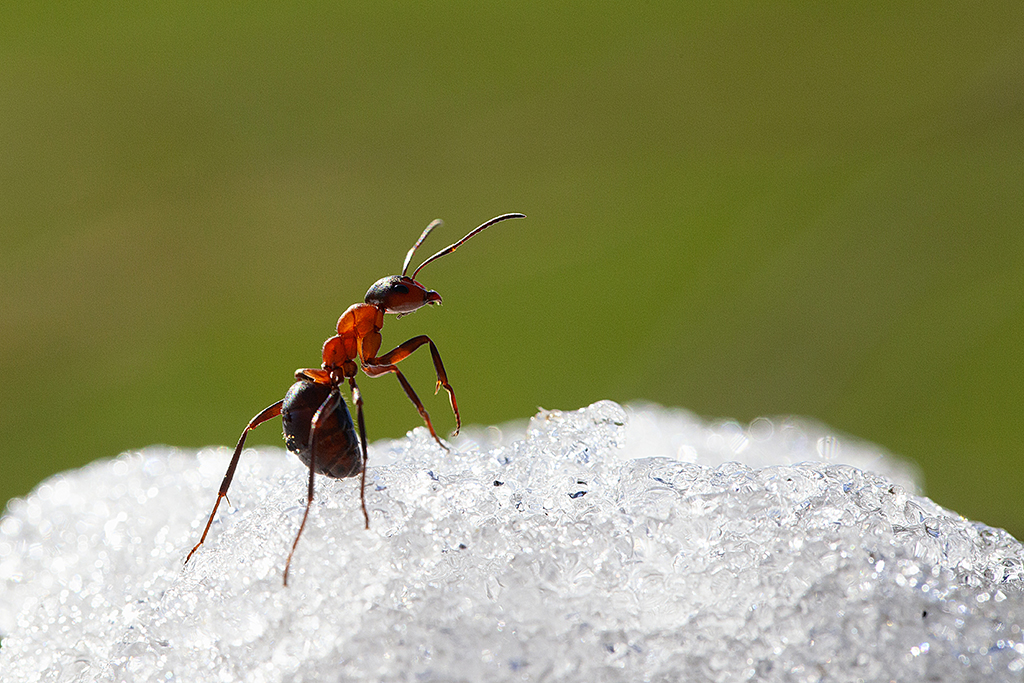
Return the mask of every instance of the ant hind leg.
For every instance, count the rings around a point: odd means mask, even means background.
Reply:
[[[263,410],[250,421],[243,431],[237,444],[227,470],[221,484],[215,504],[199,541],[191,550],[185,560],[186,564],[204,542],[210,529],[221,500],[227,497],[227,492],[232,480],[240,458],[248,432],[260,424],[281,414],[283,399]]]
[[[309,511],[314,498],[314,485],[316,458],[317,435],[321,425],[321,421],[337,409],[341,397],[338,389],[334,388],[318,409],[312,418],[309,442],[310,459],[309,464],[309,474],[306,506],[300,526],[287,559],[284,571],[284,585],[287,586],[290,565],[308,518]]]

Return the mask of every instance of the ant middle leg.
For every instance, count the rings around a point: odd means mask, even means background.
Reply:
[[[357,422],[362,453],[362,465],[360,485],[360,498],[362,511],[364,515],[365,529],[369,530],[369,518],[365,498],[366,473],[368,461],[367,442],[364,418],[363,413],[363,403],[360,392],[353,378],[349,377],[348,379],[352,394],[352,399],[357,411]]]

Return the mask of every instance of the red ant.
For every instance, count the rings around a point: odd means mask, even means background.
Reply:
[[[427,411],[396,364],[425,344],[429,344],[437,379],[435,394],[443,386],[448,393],[456,421],[455,436],[459,432],[461,422],[453,389],[449,383],[438,351],[433,341],[426,335],[417,336],[378,357],[385,312],[402,317],[426,305],[441,304],[441,295],[415,281],[416,274],[427,264],[454,251],[473,236],[496,223],[513,218],[526,218],[522,213],[507,213],[485,222],[460,240],[429,257],[409,277],[405,275],[414,253],[434,228],[442,224],[440,218],[430,223],[407,253],[401,274],[380,279],[368,289],[364,303],[354,304],[343,313],[337,324],[337,334],[323,344],[321,369],[298,369],[295,374],[297,380],[282,399],[271,405],[252,418],[241,434],[220,487],[217,499],[200,539],[185,559],[185,564],[204,542],[220,503],[226,496],[249,431],[278,415],[282,416],[285,444],[310,470],[305,512],[284,568],[284,586],[287,582],[290,564],[305,525],[313,498],[315,472],[338,479],[361,475],[360,500],[366,529],[370,528],[365,499],[367,444],[361,395],[354,379],[360,367],[369,378],[393,373],[424,421],[431,435],[441,447],[447,449],[436,434]],[[358,441],[351,415],[341,395],[340,386],[347,380],[356,409],[359,434]]]

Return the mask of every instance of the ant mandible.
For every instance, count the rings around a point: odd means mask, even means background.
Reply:
[[[362,397],[354,379],[360,368],[371,378],[393,373],[419,413],[434,440],[447,450],[435,432],[428,413],[412,387],[396,365],[423,345],[428,343],[437,377],[435,393],[443,386],[448,394],[456,421],[455,436],[459,432],[461,422],[454,392],[448,381],[440,355],[433,341],[426,335],[416,336],[383,355],[377,355],[382,341],[380,333],[386,312],[404,316],[424,306],[441,303],[441,295],[415,281],[416,274],[427,264],[452,252],[476,234],[497,223],[511,218],[526,218],[522,213],[507,213],[487,221],[456,242],[429,257],[407,278],[406,273],[414,253],[434,228],[442,224],[440,218],[430,223],[407,253],[401,274],[380,279],[369,288],[363,303],[353,304],[340,316],[336,333],[323,344],[321,369],[297,369],[296,380],[284,397],[257,414],[243,430],[221,484],[215,504],[200,539],[185,559],[185,564],[205,541],[220,503],[226,496],[241,455],[248,431],[280,414],[286,445],[310,470],[305,511],[284,568],[284,586],[287,582],[290,564],[305,526],[313,498],[315,473],[338,479],[360,475],[360,498],[365,527],[369,530],[369,517],[365,500],[367,450]],[[359,435],[357,439],[352,418],[339,390],[345,381],[349,385],[356,410]]]

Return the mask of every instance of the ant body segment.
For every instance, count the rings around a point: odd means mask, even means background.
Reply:
[[[227,494],[249,431],[275,417],[281,415],[286,446],[310,469],[305,512],[284,568],[284,586],[287,582],[290,564],[303,531],[314,495],[314,477],[316,473],[339,479],[360,475],[360,500],[366,529],[370,528],[365,499],[367,450],[362,397],[354,379],[360,369],[369,377],[394,374],[419,413],[434,440],[447,450],[435,432],[428,412],[396,364],[428,343],[437,378],[435,393],[444,387],[448,394],[456,422],[454,434],[458,434],[461,424],[456,399],[434,342],[426,335],[417,336],[378,356],[382,340],[380,333],[386,313],[406,315],[424,306],[441,303],[441,295],[415,281],[416,274],[427,264],[452,252],[476,234],[501,221],[526,216],[517,212],[495,217],[476,228],[460,240],[429,257],[408,277],[406,273],[414,253],[434,228],[442,224],[439,219],[430,223],[407,253],[401,274],[380,279],[368,289],[363,303],[352,304],[339,318],[336,333],[323,344],[321,369],[298,369],[295,374],[296,381],[282,399],[269,406],[251,419],[241,434],[220,487],[216,501],[200,539],[185,558],[185,564],[205,541],[221,501]],[[356,411],[359,434],[357,439],[352,417],[340,392],[343,383],[348,383]]]

